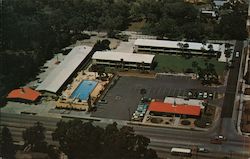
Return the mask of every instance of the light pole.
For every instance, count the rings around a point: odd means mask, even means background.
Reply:
[[[131,115],[130,111],[130,107],[128,107],[128,115],[129,121],[131,120],[130,113]]]

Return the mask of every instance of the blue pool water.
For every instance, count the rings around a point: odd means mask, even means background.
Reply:
[[[88,100],[89,96],[95,87],[96,87],[97,83],[96,81],[85,80],[81,82],[71,95],[70,97],[73,98],[77,98],[83,100]]]

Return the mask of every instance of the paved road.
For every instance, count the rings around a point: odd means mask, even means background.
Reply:
[[[235,66],[230,71],[228,79],[228,82],[225,95],[223,106],[222,108],[221,119],[220,125],[218,130],[218,134],[224,134],[222,135],[232,138],[236,138],[240,136],[236,130],[236,126],[237,110],[237,104],[238,103],[234,102],[238,100],[234,97],[237,97],[238,93],[237,84],[239,83],[238,79],[239,75],[242,75],[242,71],[241,66],[242,65],[241,61],[243,58],[243,62],[245,57],[245,56],[242,51],[243,47],[243,43],[242,41],[238,41],[236,42],[235,51],[240,51],[240,57],[235,57],[235,52],[233,58],[234,60],[233,65]]]
[[[216,158],[216,156],[225,156],[231,153],[238,158],[245,158],[250,157],[250,153],[248,153],[250,149],[250,139],[239,136],[235,138],[229,138],[226,142],[221,145],[213,145],[209,143],[210,139],[214,134],[213,133],[216,127],[208,132],[191,131],[165,128],[153,127],[138,126],[134,125],[134,129],[136,133],[144,135],[151,139],[150,147],[156,149],[159,154],[163,157],[167,158],[171,147],[175,146],[180,147],[191,147],[196,146],[208,148],[213,153],[203,154],[202,153],[196,154],[201,158]],[[2,113],[0,118],[1,122],[1,125],[7,125],[10,129],[13,135],[14,140],[18,141],[22,141],[22,131],[26,128],[31,126],[37,121],[42,122],[47,129],[46,135],[46,139],[49,143],[56,144],[58,143],[52,141],[51,134],[56,128],[56,123],[61,119],[57,118],[50,118],[27,115],[7,114]],[[96,125],[104,127],[108,123],[102,122],[95,122]],[[68,120],[67,118],[63,120]]]
[[[240,53],[240,57],[235,57],[235,53],[233,55],[233,65],[234,67],[230,69],[229,75],[228,78],[227,86],[225,94],[224,101],[222,109],[221,117],[224,118],[231,118],[233,114],[234,105],[236,89],[237,87],[238,78],[239,70],[241,62],[241,58],[242,54],[241,54],[243,47],[243,41],[237,41],[235,47],[235,52],[237,51],[241,52]]]

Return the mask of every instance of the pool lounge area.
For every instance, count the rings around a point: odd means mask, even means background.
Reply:
[[[74,79],[73,77],[73,81],[67,85],[67,87],[62,93],[62,94],[56,102],[56,108],[63,109],[77,110],[88,111],[99,98],[102,92],[103,92],[107,85],[110,81],[105,81],[97,80],[95,72],[84,72],[80,71]],[[112,78],[112,74],[109,74],[110,79]]]
[[[83,101],[87,101],[89,97],[89,96],[95,88],[98,83],[98,82],[90,80],[83,80],[74,91],[71,95],[70,98],[75,99],[79,99]]]

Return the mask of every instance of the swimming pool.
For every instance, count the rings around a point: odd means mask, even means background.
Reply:
[[[91,93],[96,86],[98,82],[89,80],[83,80],[74,91],[71,95],[70,98],[77,98],[83,100],[88,100],[89,96],[90,93],[91,95]]]

